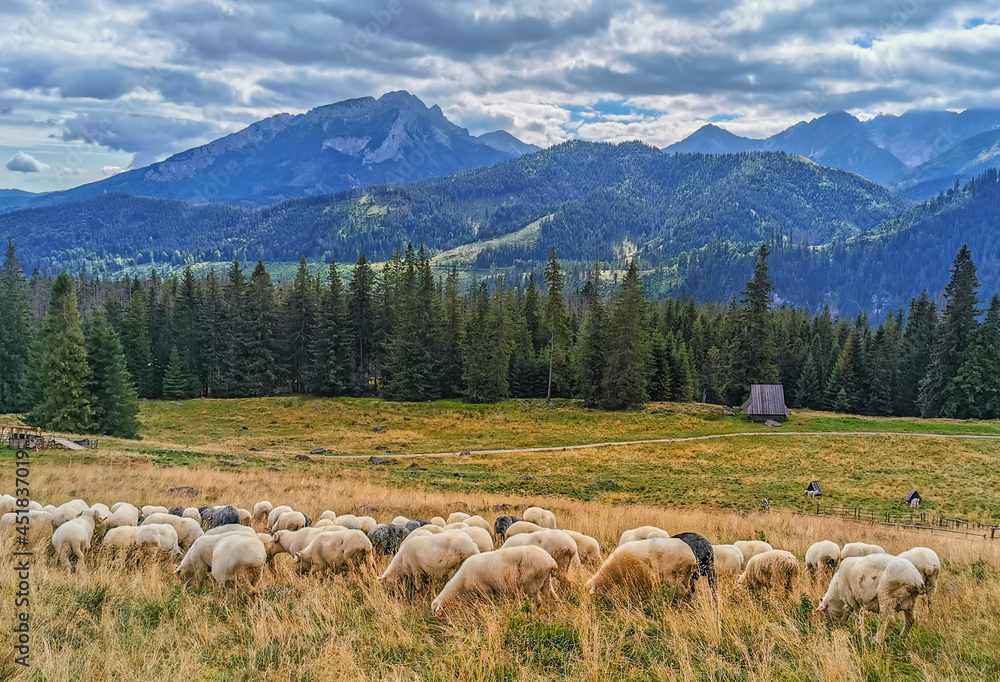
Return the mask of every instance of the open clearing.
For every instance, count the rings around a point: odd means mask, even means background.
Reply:
[[[303,578],[293,573],[288,555],[279,557],[277,573],[265,575],[262,593],[252,600],[212,589],[182,591],[168,563],[116,564],[97,551],[79,574],[68,574],[39,552],[33,574],[33,669],[26,673],[14,666],[9,648],[0,653],[0,680],[538,680],[542,679],[633,680],[876,680],[997,679],[1000,668],[1000,543],[753,510],[764,496],[785,509],[806,509],[801,488],[814,477],[824,482],[825,502],[902,510],[900,496],[915,486],[922,492],[927,510],[983,520],[1000,518],[999,441],[887,435],[744,437],[562,451],[417,459],[379,466],[364,460],[305,461],[296,457],[320,446],[340,454],[453,451],[769,431],[698,405],[654,405],[642,413],[587,412],[568,402],[549,408],[534,400],[485,406],[445,403],[410,405],[377,401],[275,399],[144,403],[145,441],[103,440],[97,451],[46,450],[33,458],[32,496],[44,502],[83,499],[187,506],[229,502],[245,508],[264,498],[318,515],[323,509],[357,513],[366,504],[381,523],[400,513],[417,519],[458,510],[494,519],[501,505],[539,504],[556,512],[561,526],[594,535],[608,553],[626,528],[653,523],[673,533],[697,530],[717,543],[762,538],[801,557],[815,539],[875,541],[894,553],[918,545],[933,547],[946,562],[933,614],[921,604],[911,638],[874,645],[875,617],[832,627],[811,611],[825,586],[800,583],[789,601],[755,601],[724,583],[716,601],[703,589],[691,604],[675,603],[667,592],[640,599],[586,597],[581,586],[597,567],[584,565],[557,589],[564,603],[537,612],[516,601],[469,605],[447,625],[430,615],[431,591],[410,597],[390,592],[367,577]],[[887,431],[999,435],[997,423],[862,419],[818,413],[795,414],[782,429],[817,431]],[[14,622],[12,585],[0,583],[0,622]],[[197,498],[170,494],[175,486],[192,486]],[[13,453],[1,451],[0,460],[9,469]]]

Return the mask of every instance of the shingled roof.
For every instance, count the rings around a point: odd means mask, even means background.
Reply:
[[[751,388],[750,397],[742,406],[744,413],[750,416],[771,416],[775,415],[788,416],[790,412],[785,403],[782,384],[773,384],[769,385],[753,384]]]

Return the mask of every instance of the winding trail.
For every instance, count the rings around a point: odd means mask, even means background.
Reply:
[[[809,432],[787,431],[761,431],[717,434],[683,437],[611,442],[603,442],[573,445],[504,449],[475,450],[456,452],[416,453],[374,455],[388,459],[454,457],[463,456],[510,454],[563,451],[634,445],[677,443],[728,438],[798,436],[812,437],[819,436],[853,436],[908,437],[981,440],[1000,440],[1000,435],[976,434],[940,434],[916,432],[872,431],[827,431]],[[373,455],[309,455],[310,459],[326,461],[369,459]]]

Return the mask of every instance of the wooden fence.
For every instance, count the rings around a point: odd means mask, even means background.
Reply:
[[[993,523],[984,523],[946,517],[926,512],[896,512],[855,507],[847,507],[825,506],[817,502],[813,511],[792,511],[793,514],[825,517],[891,527],[904,528],[910,530],[935,531],[989,539],[1000,539],[1000,525]]]

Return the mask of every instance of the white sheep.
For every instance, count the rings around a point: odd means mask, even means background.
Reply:
[[[294,557],[300,573],[321,572],[332,571],[336,573],[344,572],[355,568],[366,568],[370,573],[374,573],[374,557],[372,543],[362,530],[349,529],[342,531],[324,532],[317,534],[305,548]]]
[[[466,558],[481,553],[472,538],[463,533],[444,533],[435,535],[429,533],[412,539],[408,536],[402,544],[386,570],[378,580],[394,579],[415,589],[421,589],[424,580],[449,579]]]
[[[58,506],[52,513],[52,522],[53,530],[55,530],[61,525],[79,516],[79,514],[90,508],[83,499],[76,499]]]
[[[618,544],[619,547],[629,542],[645,540],[655,538],[661,538],[666,539],[671,537],[668,532],[660,528],[653,526],[644,526],[624,531],[620,537]]]
[[[141,513],[144,518],[149,516],[155,513],[169,513],[169,509],[163,506],[159,505],[144,505],[141,509]]]
[[[137,546],[142,547],[147,546],[173,553],[178,556],[182,554],[181,548],[178,544],[178,533],[172,525],[161,523],[144,524],[136,529],[134,536],[134,541]]]
[[[305,549],[315,536],[323,532],[334,532],[342,528],[331,524],[327,526],[317,526],[304,528],[296,530],[277,530],[272,535],[272,555],[287,553],[293,556]]]
[[[18,508],[17,503],[17,498],[14,497],[8,494],[2,494],[0,497],[0,514],[3,514],[14,511]]]
[[[110,529],[128,526],[137,526],[139,522],[140,510],[130,503],[124,502],[119,502],[112,507],[111,512],[105,523],[106,527]]]
[[[482,517],[478,515],[473,515],[464,520],[467,525],[481,528],[487,531],[491,537],[494,535],[494,527]]]
[[[544,528],[556,529],[557,527],[555,514],[549,510],[534,506],[527,508],[524,512],[521,517],[523,521],[534,523]]]
[[[435,516],[430,519],[430,524],[435,525],[442,528],[447,524],[447,521],[443,518],[439,516]]]
[[[579,560],[584,563],[601,559],[601,549],[597,540],[590,536],[572,530],[562,529],[562,531],[568,535],[576,542],[578,552]]]
[[[593,594],[606,591],[611,585],[620,585],[633,590],[649,591],[660,585],[666,585],[672,587],[676,595],[683,598],[690,596],[694,588],[694,576],[698,563],[692,549],[680,539],[652,537],[647,539],[628,541],[618,546],[608,557],[585,587],[588,593]]]
[[[166,524],[171,526],[175,530],[180,547],[186,550],[200,537],[205,533],[197,522],[192,519],[184,517],[180,517],[167,513],[156,513],[146,517],[143,521],[142,526],[153,524]]]
[[[204,535],[213,536],[235,533],[240,533],[250,535],[257,535],[256,531],[252,528],[236,523],[232,524],[227,524],[210,529],[204,532]]]
[[[71,567],[70,556],[74,556],[78,566],[82,565],[86,551],[90,549],[93,535],[96,527],[103,523],[104,519],[97,510],[87,509],[74,518],[59,525],[53,533],[52,543],[56,556],[63,565]]]
[[[544,528],[532,522],[524,521],[519,521],[509,525],[504,534],[504,538],[509,538],[515,535],[526,533],[532,533],[544,530]]]
[[[448,524],[465,521],[467,519],[472,515],[462,512],[453,512],[447,517],[446,523]]]
[[[328,509],[323,511],[320,516],[320,520],[324,520],[328,519],[335,522],[335,521],[338,516],[334,511]]]
[[[402,515],[397,515],[391,522],[391,524],[396,526],[405,527],[408,522],[411,520],[406,517]]]
[[[841,550],[841,560],[849,558],[867,556],[878,554],[888,554],[881,546],[860,542],[846,543]]]
[[[742,552],[744,557],[744,566],[754,556],[774,549],[769,543],[762,541],[738,541],[731,543]]]
[[[901,637],[907,635],[914,621],[913,612],[917,598],[924,590],[923,580],[917,568],[908,560],[882,553],[843,559],[819,605],[817,610],[835,618],[841,618],[847,614],[866,608],[880,614],[882,622],[876,637],[877,642],[883,641],[898,612],[903,612],[905,622]]]
[[[829,570],[832,571],[836,569],[841,557],[841,552],[840,547],[837,543],[827,540],[823,540],[812,544],[807,550],[805,557],[805,563],[807,571],[813,576],[818,576]]]
[[[215,544],[211,561],[211,574],[214,580],[224,588],[245,584],[247,593],[255,595],[257,583],[261,577],[268,555],[266,546],[259,538],[243,534],[226,534]]]
[[[493,539],[491,535],[483,529],[475,526],[467,526],[464,528],[460,528],[443,531],[446,533],[461,533],[466,535],[472,539],[477,546],[481,553],[492,550],[494,545]]]
[[[571,566],[580,565],[580,560],[576,543],[568,534],[556,529],[545,529],[532,533],[524,533],[513,536],[507,539],[501,547],[527,546],[531,545],[538,546],[547,552],[557,563],[557,569],[556,576],[562,580],[566,579]]]
[[[306,527],[307,524],[305,515],[301,512],[292,511],[282,513],[272,525],[272,532],[283,530],[298,530]]]
[[[250,511],[240,507],[237,511],[239,516],[240,522],[243,525],[249,526],[252,521],[252,515]]]
[[[932,549],[924,547],[916,547],[896,555],[910,562],[919,571],[924,582],[923,594],[926,595],[928,607],[930,609],[932,599],[937,590],[941,569],[941,562],[939,556]]]
[[[202,520],[201,515],[197,507],[188,507],[183,510],[182,515],[183,518],[189,518],[195,521],[201,525]]]
[[[119,526],[108,530],[101,544],[102,549],[107,548],[113,548],[118,549],[134,547],[136,542],[135,537],[138,530],[138,526]]]
[[[272,531],[277,520],[283,513],[294,511],[289,505],[280,505],[275,507],[268,513],[267,529]]]
[[[446,524],[443,529],[446,531],[452,530],[463,529],[471,526],[463,521]]]
[[[359,529],[365,533],[370,533],[378,524],[377,520],[373,517],[369,516],[362,516],[358,518]]]
[[[210,530],[200,537],[192,544],[175,570],[184,586],[199,587],[205,577],[212,568],[212,556],[216,545],[224,539],[236,535],[258,538],[253,530],[238,524],[232,524],[233,530],[220,532],[225,526],[220,527]]]
[[[730,544],[724,544],[720,545],[713,545],[714,555],[714,567],[717,576],[737,576],[742,572],[744,561],[744,556],[741,550],[734,545]]]
[[[259,522],[268,516],[273,509],[274,508],[271,502],[266,500],[258,501],[253,507],[252,514],[253,521]]]
[[[433,601],[431,607],[437,617],[444,617],[454,601],[467,596],[487,597],[494,595],[507,597],[521,595],[528,597],[537,607],[541,606],[544,598],[556,604],[560,601],[553,588],[551,580],[557,568],[556,562],[547,552],[536,546],[504,548],[471,556],[462,563],[459,569]]]
[[[17,511],[4,513],[0,520],[0,530],[16,526],[27,525],[29,535],[37,537],[47,537],[51,536],[53,532],[52,525],[52,515],[45,511],[28,509],[23,511]]]
[[[794,583],[800,572],[800,566],[797,558],[792,554],[784,550],[776,550],[772,549],[752,556],[747,562],[743,572],[740,576],[737,584],[740,588],[752,590],[783,590],[786,596],[791,593]]]

